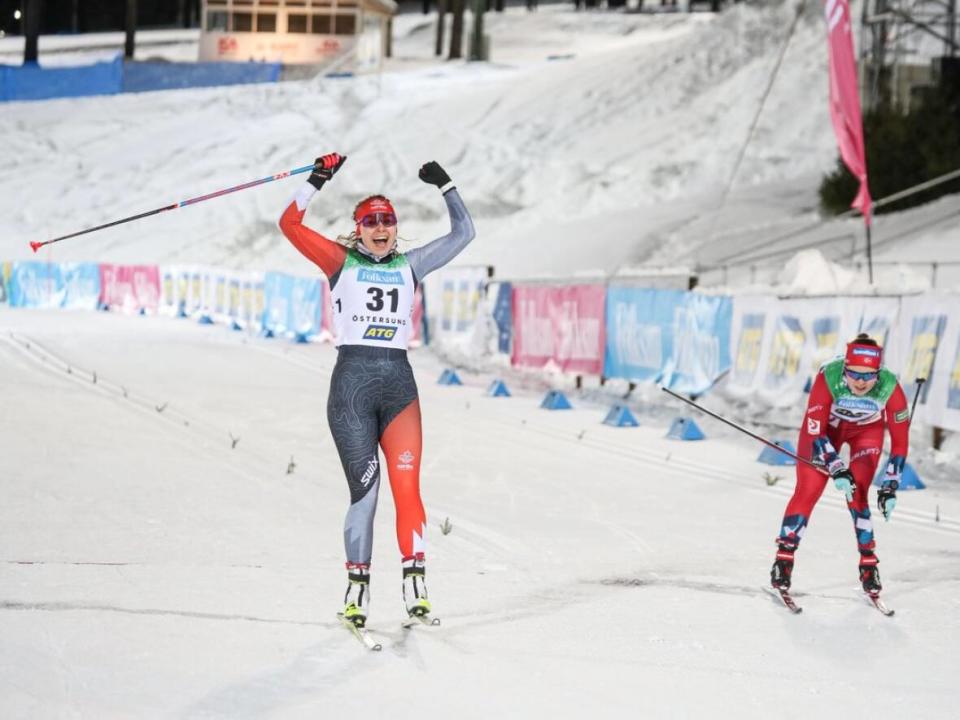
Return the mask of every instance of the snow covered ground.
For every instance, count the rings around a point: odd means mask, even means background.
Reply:
[[[7,718],[299,718],[360,713],[372,717],[684,717],[765,718],[772,712],[808,717],[953,718],[957,695],[960,498],[950,486],[903,494],[892,521],[877,528],[881,566],[895,618],[884,618],[857,596],[855,540],[843,502],[829,489],[821,501],[797,560],[796,587],[805,613],[792,617],[762,591],[791,481],[790,472],[754,463],[759,448],[704,421],[705,443],[667,441],[665,421],[645,417],[639,429],[602,426],[606,406],[578,402],[574,411],[541,411],[539,393],[516,387],[513,399],[485,397],[488,376],[464,374],[465,387],[437,386],[441,365],[426,351],[412,354],[426,418],[423,492],[428,515],[429,584],[442,627],[401,632],[400,576],[390,492],[382,492],[374,554],[371,627],[385,642],[382,654],[369,653],[337,624],[334,613],[343,599],[341,529],[348,493],[325,421],[324,405],[334,352],[328,345],[291,345],[170,319],[57,312],[0,309],[0,367],[5,396],[0,421],[3,501],[0,518],[0,716]],[[786,478],[770,488],[762,477],[767,470]]]
[[[342,232],[355,200],[375,190],[385,191],[399,207],[402,236],[420,244],[444,230],[445,216],[431,189],[415,179],[418,166],[429,158],[440,160],[458,183],[482,233],[461,262],[495,265],[499,276],[568,275],[588,269],[607,272],[651,258],[668,265],[711,236],[698,226],[692,238],[680,231],[707,216],[711,232],[777,220],[814,205],[816,180],[835,160],[835,147],[826,107],[826,56],[821,13],[814,7],[800,20],[735,177],[733,172],[793,18],[793,5],[782,1],[758,8],[738,5],[726,13],[632,14],[572,11],[568,5],[487,14],[492,63],[435,62],[432,58],[434,23],[418,13],[397,19],[395,54],[383,74],[355,78],[319,79],[279,84],[7,104],[0,115],[0,147],[9,161],[0,171],[0,257],[27,258],[29,240],[52,237],[309,163],[318,152],[336,150],[349,154],[348,164],[310,210],[311,222],[327,232]],[[63,260],[199,262],[242,268],[303,269],[301,258],[276,236],[275,220],[299,180],[288,180],[52,247],[44,257]],[[732,190],[718,217],[713,213],[727,184]]]

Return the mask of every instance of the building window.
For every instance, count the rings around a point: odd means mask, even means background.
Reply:
[[[225,11],[210,11],[207,15],[207,31],[222,31],[226,32],[228,28],[228,13]]]
[[[308,16],[301,14],[291,14],[287,16],[287,29],[289,33],[308,33],[307,26]]]
[[[333,34],[333,15],[319,14],[312,17],[312,33],[317,34]]]
[[[258,13],[257,18],[257,32],[276,32],[276,14],[270,13]]]
[[[354,35],[356,32],[356,16],[353,14],[338,14],[336,17],[335,31],[337,35]]]
[[[235,32],[252,32],[253,28],[253,15],[249,12],[234,12],[232,16],[232,30]]]

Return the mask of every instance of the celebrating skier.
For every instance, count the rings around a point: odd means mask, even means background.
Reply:
[[[369,605],[369,585],[373,524],[380,481],[379,446],[383,451],[396,508],[396,532],[402,559],[403,597],[408,615],[425,618],[431,609],[425,585],[424,535],[426,519],[419,488],[422,440],[421,416],[417,387],[407,357],[415,290],[426,275],[446,264],[465,248],[475,235],[473,223],[451,179],[439,164],[429,161],[418,170],[420,179],[441,189],[451,219],[451,232],[426,245],[401,254],[397,247],[397,213],[385,195],[371,195],[357,204],[353,213],[354,231],[335,242],[301,224],[309,201],[342,166],[347,157],[334,153],[317,158],[312,172],[278,222],[283,233],[302,254],[317,265],[330,280],[338,356],[332,375],[327,408],[328,421],[348,483],[351,498],[344,529],[348,581],[343,617],[359,629],[365,626]]]
[[[891,442],[890,457],[877,500],[878,509],[888,521],[896,503],[896,494],[908,450],[909,414],[905,395],[894,374],[882,366],[882,348],[866,334],[861,334],[847,346],[845,357],[828,362],[820,369],[812,386],[798,442],[798,455],[822,465],[833,479],[836,488],[844,493],[854,525],[859,553],[859,576],[864,592],[876,600],[882,588],[878,571],[868,494],[880,457],[885,426],[889,431]],[[795,553],[804,533],[814,506],[823,492],[828,477],[807,464],[796,464],[797,480],[794,493],[787,505],[777,541],[778,549],[771,573],[773,588],[784,591],[790,588]],[[849,466],[840,458],[839,451],[844,442],[850,446]]]

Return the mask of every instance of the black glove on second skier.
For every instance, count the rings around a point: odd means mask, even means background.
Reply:
[[[332,153],[316,158],[313,169],[307,181],[318,190],[322,189],[323,184],[330,180],[343,164],[346,160],[348,156],[343,156],[337,153]]]
[[[434,185],[442,190],[447,185],[451,183],[451,179],[444,169],[435,161],[429,161],[422,166],[419,171],[419,177],[423,182]]]

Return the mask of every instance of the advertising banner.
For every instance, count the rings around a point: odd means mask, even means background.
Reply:
[[[900,322],[892,331],[891,349],[896,348],[901,351],[898,366],[903,369],[899,374],[900,381],[910,404],[918,390],[918,378],[925,378],[920,390],[914,418],[920,422],[960,432],[960,295],[923,295],[903,298]]]
[[[822,364],[844,353],[846,343],[864,331],[881,343],[885,343],[899,316],[899,300],[895,298],[846,297],[814,298],[785,298],[752,296],[734,296],[731,329],[733,341],[733,362],[725,392],[739,398],[753,396],[769,405],[778,406],[800,404],[809,386]]]
[[[732,307],[729,298],[709,296],[677,290],[643,289],[616,286],[608,289],[606,307],[606,345],[604,371],[606,377],[627,379],[636,382],[651,381],[686,393],[701,393],[708,389],[720,375],[730,367],[730,328]]]
[[[672,355],[674,317],[677,309],[683,302],[684,292],[677,290],[659,290],[612,287],[607,291],[606,314],[606,342],[604,368],[603,374],[607,377],[626,379],[639,382],[646,381],[661,382],[668,360]]]
[[[0,303],[6,303],[8,300],[7,287],[11,269],[10,263],[6,262],[2,262],[0,265]]]
[[[66,297],[62,268],[59,264],[30,261],[13,263],[7,288],[9,306],[14,307],[45,308],[62,307]]]
[[[675,310],[670,345],[670,353],[664,369],[662,384],[678,392],[702,394],[712,387],[715,382],[730,369],[730,332],[732,305],[730,298],[686,292]]]
[[[431,274],[423,283],[431,342],[451,341],[461,343],[468,341],[472,334],[479,304],[488,281],[488,271],[486,266],[468,266],[466,267],[444,267]]]
[[[275,272],[267,272],[264,277],[264,295],[265,305],[262,317],[262,327],[274,334],[294,335],[309,338],[320,334],[322,314],[322,291],[319,279],[295,277]]]
[[[496,284],[496,292],[493,310],[493,319],[497,329],[497,349],[499,353],[510,354],[512,338],[512,286],[510,282]]]
[[[99,265],[95,263],[78,263],[74,264],[62,264],[61,266],[64,289],[63,307],[70,309],[86,309],[93,310],[97,309],[101,294]]]
[[[126,313],[135,313],[142,312],[155,313],[159,309],[161,289],[159,270],[157,266],[143,265],[122,265],[100,264],[100,302],[101,306],[119,310]]]
[[[540,368],[550,361],[564,371],[579,372],[600,375],[603,371],[605,335],[605,304],[606,290],[602,284],[565,286],[532,286],[514,285],[512,297],[514,338],[511,364]]]

